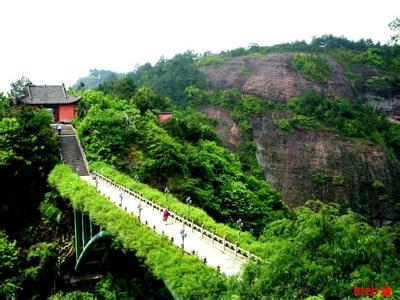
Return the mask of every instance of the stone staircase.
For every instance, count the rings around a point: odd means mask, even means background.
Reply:
[[[72,127],[72,125],[67,125],[63,124],[62,127],[61,132],[58,136],[59,138],[59,142],[60,150],[63,161],[69,165],[78,175],[83,176],[88,176],[89,174],[83,155],[79,146],[77,138],[75,132]],[[56,126],[51,126],[54,128]]]

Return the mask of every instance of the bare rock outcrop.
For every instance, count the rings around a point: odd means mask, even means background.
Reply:
[[[241,92],[252,94],[269,99],[285,101],[293,97],[301,95],[308,89],[312,89],[319,90],[323,89],[327,91],[329,95],[335,98],[340,97],[354,98],[354,92],[350,81],[344,69],[334,60],[330,58],[327,59],[331,69],[330,76],[327,85],[319,85],[308,80],[297,73],[292,66],[292,62],[294,54],[271,54],[261,57],[243,57],[231,58],[222,64],[211,66],[201,68],[202,72],[208,77],[212,88],[220,89],[223,88],[238,88]]]
[[[238,125],[232,118],[229,112],[217,107],[208,106],[201,109],[201,112],[205,113],[209,117],[215,120],[216,124],[214,130],[215,131],[225,147],[232,151],[236,150],[239,145],[240,145],[242,141],[242,137],[239,130]]]

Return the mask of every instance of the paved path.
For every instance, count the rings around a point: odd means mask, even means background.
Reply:
[[[222,245],[218,243],[212,243],[210,239],[206,238],[202,238],[201,233],[192,230],[186,226],[185,231],[187,235],[184,241],[184,250],[189,253],[195,251],[195,255],[202,259],[206,258],[206,263],[211,266],[218,268],[227,275],[233,275],[239,273],[245,261],[222,249]],[[121,209],[127,209],[128,212],[132,212],[137,216],[139,215],[138,206],[141,202],[142,208],[140,221],[144,224],[147,222],[148,226],[153,229],[159,234],[163,234],[173,239],[174,244],[181,248],[182,240],[181,231],[184,225],[169,218],[167,224],[162,221],[162,213],[129,194],[123,192]],[[98,185],[99,192],[108,196],[115,205],[120,206],[121,202],[120,196],[121,190],[99,178]],[[89,176],[80,176],[82,178],[95,186],[95,181]]]

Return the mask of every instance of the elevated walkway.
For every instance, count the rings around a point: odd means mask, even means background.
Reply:
[[[141,223],[151,228],[158,233],[168,237],[176,246],[181,248],[190,254],[199,257],[206,264],[214,267],[229,276],[240,273],[242,266],[250,259],[261,260],[249,252],[231,243],[209,231],[173,213],[166,223],[162,221],[162,214],[163,208],[133,192],[122,187],[111,181],[106,177],[94,172],[93,177],[87,176],[81,178],[96,186],[99,192],[110,199],[115,205],[137,217]]]

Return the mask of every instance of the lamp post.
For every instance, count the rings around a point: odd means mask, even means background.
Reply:
[[[240,239],[240,234],[244,224],[243,225],[243,221],[239,218],[236,223],[237,223],[238,229],[239,230],[238,233],[238,241],[237,243],[239,247]]]
[[[165,200],[167,204],[167,197],[169,193],[169,190],[167,186],[164,190]]]
[[[123,196],[122,192],[119,193],[120,201],[120,207],[122,207]]]
[[[187,235],[184,228],[182,228],[180,232],[182,239],[182,244],[181,246],[183,250],[184,248],[184,242],[185,238]]]
[[[185,199],[187,200],[185,200],[188,206],[188,218],[190,221],[190,213],[192,201],[190,197],[190,196]]]
[[[141,202],[140,202],[137,207],[138,209],[138,211],[139,215],[138,213],[139,220],[140,222],[141,216],[141,212],[143,208]]]

